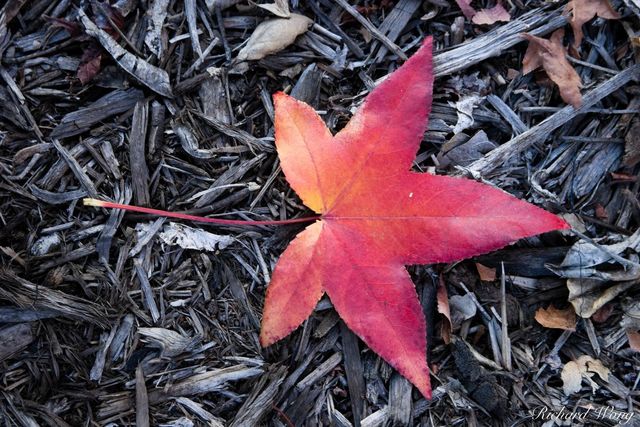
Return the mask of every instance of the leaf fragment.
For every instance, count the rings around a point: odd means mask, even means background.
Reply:
[[[258,8],[259,7],[270,12],[276,16],[283,18],[290,18],[291,14],[289,9],[288,0],[275,0],[275,3],[263,4],[258,4]]]
[[[247,43],[240,51],[237,57],[237,61],[241,61],[258,60],[282,50],[293,43],[297,37],[306,32],[314,21],[303,15],[291,13],[289,19],[280,18],[272,19],[261,22],[256,28],[250,37]]]
[[[537,37],[530,34],[522,34],[530,43],[523,59],[523,74],[525,75],[541,67],[545,70],[550,79],[558,86],[562,99],[577,109],[582,103],[582,96],[579,90],[582,86],[580,77],[566,58],[567,51],[562,42],[564,35],[564,29],[559,29],[554,32],[549,40]]]
[[[608,381],[610,370],[602,364],[602,362],[587,355],[582,355],[577,360],[567,362],[563,368],[561,374],[561,378],[563,382],[563,390],[565,395],[569,396],[580,391],[583,378],[588,381],[594,393],[600,386],[591,378],[596,374],[604,381]]]
[[[170,222],[159,235],[160,239],[169,245],[177,245],[186,249],[190,249],[210,251],[214,252],[225,248],[236,241],[233,237],[226,235],[220,235],[189,227],[182,224]]]
[[[550,305],[547,309],[540,308],[536,311],[535,316],[536,321],[546,328],[561,329],[575,331],[576,329],[576,315],[574,309],[570,306],[564,309],[557,309],[554,305]]]
[[[475,14],[472,19],[472,22],[478,25],[491,25],[497,22],[509,22],[511,19],[509,12],[503,7],[501,3],[497,3],[496,5],[491,8],[487,9],[482,9]]]
[[[574,38],[573,47],[578,48],[583,40],[583,33],[582,26],[595,17],[598,16],[605,19],[618,19],[621,17],[612,6],[608,0],[571,0],[566,6],[565,11],[573,14],[570,23],[573,30]]]
[[[471,5],[471,0],[455,0],[466,18],[470,20],[477,25],[491,25],[497,22],[509,22],[511,18],[509,13],[499,1],[492,8],[477,10]]]

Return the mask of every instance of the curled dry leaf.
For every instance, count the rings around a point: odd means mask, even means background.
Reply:
[[[441,335],[445,343],[448,344],[451,342],[451,337],[452,325],[450,311],[448,294],[444,280],[441,275],[437,289],[437,308],[438,312],[442,314],[445,318],[441,325]]]
[[[169,223],[159,235],[159,236],[166,244],[179,246],[186,249],[191,249],[211,251],[215,251],[224,249],[236,240],[231,236],[214,234],[203,230],[190,227],[177,223]]]
[[[288,19],[280,18],[267,20],[259,24],[250,37],[246,45],[240,51],[237,57],[237,61],[259,60],[269,55],[280,51],[293,43],[297,37],[306,32],[314,21],[303,15],[292,13]]]
[[[583,36],[582,26],[596,16],[606,19],[619,19],[620,15],[617,13],[608,0],[571,0],[567,5],[565,10],[572,13],[572,18],[570,22],[574,35],[574,40],[573,47],[578,48],[582,42]]]
[[[589,318],[593,315],[602,307],[623,292],[637,285],[640,278],[640,257],[636,254],[640,249],[640,229],[632,235],[625,238],[621,236],[611,236],[608,244],[602,239],[597,242],[592,242],[581,240],[575,243],[567,253],[563,261],[559,266],[547,265],[550,270],[562,277],[567,278],[567,287],[569,291],[569,300],[580,317]],[[627,258],[622,257],[623,253],[628,253]],[[627,265],[620,265],[623,261]]]
[[[289,9],[288,0],[275,0],[275,3],[265,4],[260,4],[257,6],[270,12],[276,16],[283,18],[290,18],[291,14]]]
[[[449,103],[456,108],[457,114],[457,122],[453,129],[453,133],[456,134],[461,132],[470,127],[474,124],[473,111],[475,108],[483,99],[481,96],[473,95],[464,97],[455,103]]]
[[[467,19],[478,25],[490,25],[496,22],[507,22],[511,19],[509,12],[504,8],[500,2],[491,8],[477,11],[471,4],[471,0],[456,0],[456,2]]]
[[[571,306],[564,309],[558,309],[551,304],[547,309],[540,308],[536,311],[535,316],[536,321],[546,328],[561,329],[575,331],[576,329],[576,315],[574,310]]]
[[[560,29],[553,33],[550,39],[548,40],[528,34],[521,35],[530,42],[527,50],[523,59],[523,74],[525,75],[541,67],[545,70],[550,79],[559,87],[561,98],[576,109],[582,104],[582,96],[580,92],[581,85],[581,81],[580,77],[566,58],[567,50],[563,44],[564,30]]]
[[[637,280],[621,282],[612,286],[608,285],[606,281],[599,279],[567,279],[567,286],[569,293],[569,301],[574,307],[576,314],[583,318],[590,318],[596,311],[619,295],[623,292],[637,285]]]
[[[478,25],[491,25],[497,22],[509,22],[511,18],[509,12],[503,7],[501,3],[497,3],[494,7],[487,9],[483,9],[477,12],[472,18],[472,22]]]
[[[595,373],[603,380],[608,382],[608,377],[611,371],[604,366],[600,360],[594,359],[587,355],[582,355],[575,361],[571,361],[566,363],[561,373],[561,378],[563,382],[563,392],[568,396],[580,391],[583,378],[587,380],[592,388],[593,393],[600,387],[592,378]]]

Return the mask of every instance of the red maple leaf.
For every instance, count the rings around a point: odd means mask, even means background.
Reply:
[[[289,245],[277,263],[266,296],[260,341],[265,347],[287,336],[309,316],[326,291],[340,317],[365,343],[415,385],[426,398],[432,397],[426,357],[426,327],[423,312],[405,265],[449,262],[492,251],[524,237],[568,227],[566,223],[554,215],[499,190],[471,180],[411,172],[411,166],[425,130],[432,100],[432,43],[429,37],[418,52],[372,92],[344,129],[334,136],[311,107],[282,93],[275,94],[275,129],[276,146],[286,178],[305,204],[321,215],[320,219],[301,232]]]

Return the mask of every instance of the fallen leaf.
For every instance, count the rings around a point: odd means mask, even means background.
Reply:
[[[629,345],[631,349],[637,352],[640,352],[640,332],[630,329],[626,329],[625,331],[628,339]]]
[[[544,39],[528,34],[521,35],[530,42],[527,50],[523,59],[523,74],[525,75],[541,67],[544,69],[551,80],[558,85],[562,99],[577,109],[582,103],[582,96],[580,92],[581,85],[581,81],[580,77],[566,58],[567,50],[562,43],[564,35],[564,29],[559,29],[554,32],[549,40]]]
[[[561,378],[563,382],[563,392],[568,396],[580,391],[583,378],[587,380],[592,388],[593,393],[600,387],[592,378],[595,373],[603,380],[608,382],[608,377],[611,371],[604,366],[600,360],[594,359],[587,355],[582,355],[575,361],[570,361],[565,364],[561,373]]]
[[[275,3],[265,4],[258,4],[258,7],[268,11],[277,16],[283,18],[290,18],[291,14],[289,9],[288,0],[275,0]]]
[[[451,342],[451,338],[452,324],[449,305],[449,300],[447,291],[445,283],[443,278],[441,274],[437,290],[437,309],[439,313],[443,314],[446,320],[442,322],[441,335],[445,343],[448,344]]]
[[[237,61],[259,60],[269,55],[280,51],[293,43],[298,36],[306,32],[314,21],[303,15],[292,13],[288,19],[280,18],[272,19],[264,21],[258,25],[250,37],[246,45],[240,51],[237,57]]]
[[[474,17],[477,12],[476,9],[471,6],[471,0],[456,0],[456,2],[466,18],[470,20]]]
[[[611,5],[608,0],[571,0],[567,5],[565,11],[572,13],[572,18],[570,22],[574,36],[574,40],[573,47],[578,48],[582,42],[583,36],[582,26],[596,16],[606,19],[619,19],[620,16]]]
[[[482,281],[494,281],[496,278],[496,268],[491,268],[479,263],[475,263],[476,268],[480,277],[481,282]]]
[[[572,246],[559,266],[547,264],[547,268],[556,274],[567,279],[567,287],[569,291],[569,300],[579,317],[590,318],[598,310],[618,295],[637,284],[640,279],[640,258],[637,254],[640,250],[640,229],[632,235],[627,237],[616,235],[609,236],[607,240],[598,238],[595,242],[580,240]],[[629,262],[621,266],[621,262]],[[626,258],[621,255],[626,254]]]
[[[613,241],[613,243],[608,244],[601,239],[595,241],[596,245],[589,241],[584,240],[580,240],[574,244],[566,254],[565,257],[559,267],[563,272],[560,274],[564,277],[585,278],[585,269],[603,264],[612,262],[614,260],[613,256],[621,256],[625,251],[630,250],[636,252],[640,252],[640,228],[633,235],[626,237],[615,235],[608,237],[609,241]]]
[[[425,131],[432,98],[432,40],[427,38],[420,50],[401,67],[372,91],[345,127],[334,137],[312,107],[282,93],[275,94],[275,142],[284,175],[305,205],[321,215],[318,221],[309,226],[294,239],[277,262],[266,296],[260,341],[266,347],[288,335],[308,317],[325,291],[341,318],[365,343],[416,386],[427,399],[431,397],[429,372],[426,361],[426,323],[414,286],[404,265],[449,262],[500,248],[520,238],[567,227],[561,219],[502,191],[471,180],[411,172],[411,166]]]
[[[568,396],[577,392],[581,391],[582,376],[582,372],[579,365],[575,361],[571,361],[566,363],[561,372],[561,378],[563,382],[563,389],[564,393]]]
[[[558,309],[551,304],[547,309],[541,308],[538,309],[535,314],[535,318],[538,323],[547,328],[559,329],[575,331],[576,329],[576,316],[575,311],[572,307],[568,307],[565,309]]]
[[[602,323],[606,322],[613,312],[614,310],[614,305],[612,304],[606,304],[601,307],[591,316],[591,320],[597,323]]]
[[[598,279],[585,279],[567,279],[567,287],[569,291],[569,295],[568,299],[574,308],[576,313],[583,318],[589,318],[599,309],[607,303],[613,300],[616,296],[629,289],[637,284],[636,280],[619,283],[612,286],[608,286],[606,281]]]
[[[454,134],[457,134],[472,126],[474,124],[473,111],[476,106],[482,101],[482,98],[476,95],[471,95],[463,98],[454,104],[455,103],[449,103],[456,108],[457,114],[457,123],[452,129]]]
[[[204,250],[213,252],[224,249],[236,240],[231,236],[214,234],[203,230],[190,227],[177,223],[169,223],[159,235],[160,239],[169,245],[177,245],[183,248],[188,249]]]
[[[101,68],[102,56],[102,49],[98,46],[91,46],[86,49],[81,58],[77,72],[77,76],[83,86],[85,85],[93,79],[99,72]]]
[[[477,10],[471,6],[471,0],[456,0],[456,2],[467,19],[478,25],[490,25],[498,21],[505,22],[510,21],[510,13],[504,8],[500,2],[499,2],[494,6],[488,9]]]
[[[498,2],[494,7],[487,9],[483,9],[477,12],[472,18],[472,22],[478,25],[491,25],[497,22],[509,22],[511,18],[509,12]]]

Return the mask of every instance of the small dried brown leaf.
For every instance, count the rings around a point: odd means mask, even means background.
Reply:
[[[574,35],[574,40],[573,47],[578,48],[582,42],[583,36],[582,26],[596,16],[606,19],[619,19],[620,16],[611,5],[608,0],[572,0],[567,4],[566,9],[567,12],[572,12],[572,18],[570,22]]]
[[[566,58],[567,50],[562,43],[564,35],[564,30],[560,29],[553,33],[549,40],[540,38],[529,34],[523,34],[523,37],[527,39],[530,43],[523,59],[523,74],[527,74],[532,71],[540,67],[544,69],[551,80],[558,85],[562,99],[566,102],[577,108],[582,104],[582,96],[580,92],[581,85],[581,81],[580,77]]]
[[[546,328],[561,329],[575,331],[576,327],[576,315],[574,310],[571,306],[564,309],[558,309],[551,304],[547,309],[540,308],[536,311],[535,316],[536,321]]]

